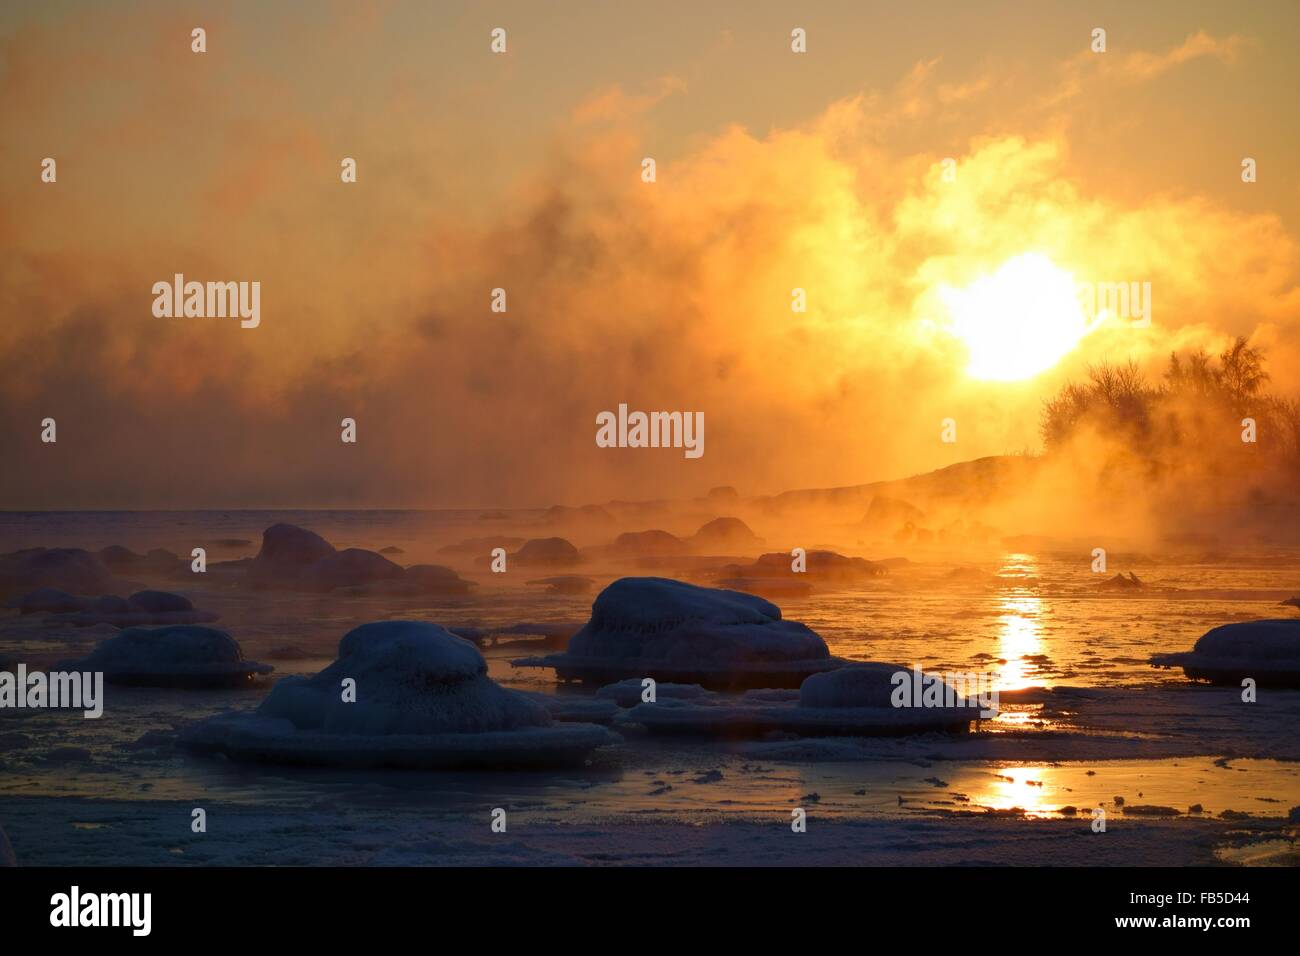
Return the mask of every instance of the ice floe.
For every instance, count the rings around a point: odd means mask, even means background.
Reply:
[[[245,660],[238,642],[224,631],[202,626],[177,625],[157,628],[131,627],[103,641],[85,658],[63,662],[58,667],[63,670],[102,672],[107,682],[134,686],[197,687],[239,686],[251,682],[255,675],[270,673],[273,669],[270,665]]]
[[[845,662],[831,656],[823,639],[802,623],[783,620],[780,609],[762,598],[736,591],[707,588],[663,578],[633,577],[616,580],[600,593],[593,605],[590,621],[571,639],[565,653],[513,661],[518,666],[553,667],[559,679],[606,684],[628,678],[644,678],[714,687],[795,687],[810,674],[839,667]]]
[[[348,766],[389,766],[432,769],[580,765],[594,749],[620,739],[605,728],[581,723],[556,724],[545,706],[532,696],[502,687],[487,677],[486,661],[473,645],[437,625],[411,621],[382,621],[358,626],[341,639],[337,660],[314,677],[290,676],[279,681],[255,712],[221,714],[191,727],[182,735],[181,743],[195,750],[224,753],[231,758],[272,762]],[[354,681],[355,699],[345,700],[344,681]]]

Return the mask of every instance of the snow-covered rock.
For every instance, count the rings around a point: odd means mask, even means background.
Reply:
[[[523,567],[542,566],[561,566],[577,564],[581,560],[578,549],[570,542],[560,537],[529,539],[519,550],[510,555],[510,564]]]
[[[119,627],[133,627],[155,625],[181,625],[209,623],[220,618],[215,612],[195,609],[191,601],[184,596],[165,591],[145,590],[136,593],[125,599],[114,595],[103,595],[79,611],[55,614],[51,620],[81,626],[93,626],[99,624],[109,624]]]
[[[261,548],[255,560],[263,564],[301,569],[335,552],[335,548],[318,534],[294,525],[279,523],[264,530]]]
[[[928,732],[966,732],[981,712],[976,701],[965,702],[935,674],[934,678],[942,703],[938,706],[911,706],[911,695],[895,702],[895,691],[902,682],[912,683],[914,671],[901,665],[879,662],[856,662],[835,670],[811,675],[801,684],[797,697],[751,692],[738,699],[713,694],[694,701],[673,700],[639,703],[619,717],[616,722],[637,724],[653,732],[707,736],[758,737],[775,732],[808,736],[890,736]]]
[[[403,568],[376,552],[355,548],[349,548],[325,556],[301,569],[294,583],[303,589],[315,591],[329,591],[337,588],[364,586],[377,582],[394,580],[403,577]]]
[[[1213,628],[1198,640],[1191,651],[1151,656],[1150,663],[1157,667],[1182,667],[1187,678],[1237,686],[1246,678],[1253,678],[1259,686],[1300,686],[1300,619],[1278,619],[1233,623]]]
[[[831,550],[814,550],[806,551],[806,570],[799,572],[792,571],[792,555],[788,552],[772,552],[763,554],[751,564],[735,564],[724,566],[723,572],[731,576],[745,578],[795,578],[811,580],[819,584],[859,584],[887,574],[889,569],[881,564],[859,557],[847,556]]]
[[[596,697],[611,700],[619,706],[626,708],[635,706],[643,702],[643,696],[646,689],[641,679],[631,678],[598,688]],[[675,699],[688,700],[700,698],[710,693],[698,684],[679,684],[667,682],[656,682],[654,690],[656,699]]]
[[[61,589],[74,594],[102,593],[112,586],[112,577],[99,559],[82,548],[32,548],[0,556],[0,593],[44,587]]]
[[[252,587],[360,594],[466,594],[472,585],[448,569],[430,565],[421,565],[406,569],[377,552],[360,548],[336,549],[316,533],[293,525],[277,524],[264,531],[262,549],[255,558],[238,566]]]
[[[75,596],[64,591],[52,588],[41,588],[6,602],[5,606],[19,610],[21,615],[44,613],[48,614],[69,613],[85,610],[91,603],[89,599]]]
[[[221,752],[233,758],[276,762],[354,766],[390,766],[428,768],[480,767],[485,768],[579,764],[596,748],[619,739],[604,728],[585,724],[555,724],[545,706],[528,695],[501,687],[488,677],[486,662],[474,646],[435,624],[407,621],[386,621],[357,626],[340,641],[338,660],[313,677],[289,676],[278,682],[255,713],[230,713],[211,718],[187,730],[180,742],[196,750]],[[344,700],[343,686],[346,680],[355,681],[355,700]]]
[[[182,595],[169,592],[153,590],[143,590],[132,595],[126,600],[130,609],[153,613],[165,613],[190,611],[194,610],[192,602]]]
[[[701,526],[689,540],[689,545],[693,550],[727,554],[739,554],[752,553],[764,543],[741,519],[733,517],[718,517]]]
[[[663,555],[684,555],[689,549],[687,542],[666,531],[653,529],[639,532],[626,532],[619,535],[608,549],[613,554],[623,556]]]
[[[59,670],[103,672],[105,682],[141,686],[188,687],[236,686],[251,683],[255,675],[272,672],[272,666],[245,660],[239,645],[227,632],[208,627],[180,625],[155,628],[131,627],[103,641],[84,659],[61,662]]]
[[[399,578],[382,582],[374,588],[381,593],[405,595],[461,596],[468,595],[477,584],[461,577],[457,572],[443,565],[421,564],[408,567]]]
[[[644,678],[717,687],[796,686],[809,674],[836,668],[844,662],[831,657],[824,641],[804,624],[782,620],[780,609],[762,598],[740,592],[700,587],[666,578],[621,578],[604,589],[594,602],[590,620],[570,641],[565,653],[513,662],[520,666],[554,667],[559,679],[605,684],[628,678]]]

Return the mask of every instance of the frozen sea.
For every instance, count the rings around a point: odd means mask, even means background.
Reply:
[[[705,741],[634,734],[580,771],[517,773],[349,772],[241,765],[182,753],[170,744],[178,727],[225,709],[256,707],[269,683],[227,692],[112,688],[101,720],[47,712],[0,712],[0,819],[22,864],[599,864],[616,863],[853,864],[1213,863],[1292,864],[1298,859],[1292,809],[1300,805],[1300,691],[1264,691],[1256,705],[1243,705],[1234,690],[1192,686],[1176,671],[1153,670],[1145,661],[1152,652],[1186,649],[1208,628],[1231,621],[1296,615],[1278,602],[1300,591],[1300,553],[1126,555],[1109,569],[1136,573],[1148,587],[1138,592],[1107,592],[1083,555],[988,548],[974,554],[907,552],[911,561],[865,587],[775,599],[787,618],[808,623],[839,656],[993,675],[1005,695],[1003,713],[970,739]],[[137,582],[185,593],[240,641],[247,657],[276,664],[276,674],[313,673],[328,664],[343,633],[366,620],[409,619],[491,628],[521,622],[583,622],[594,595],[557,595],[523,583],[546,572],[491,575],[473,557],[439,555],[441,545],[494,532],[530,537],[552,534],[541,512],[224,512],[0,513],[0,552],[35,546],[166,548],[184,556],[201,545],[212,562],[255,554],[263,528],[282,520],[315,530],[339,547],[400,548],[399,564],[447,563],[480,584],[472,598],[440,601],[242,590],[205,578]],[[79,654],[114,631],[53,626],[6,611],[0,619],[0,662],[41,665]],[[490,674],[505,685],[548,693],[583,693],[556,685],[549,671],[514,669],[508,661],[528,652],[488,646]],[[626,570],[597,566],[581,570],[604,584]],[[1107,832],[1093,833],[1089,809],[1107,810]],[[507,833],[490,830],[491,810],[507,809]],[[195,806],[209,814],[206,834],[189,829]],[[807,811],[807,833],[791,832],[792,809]],[[609,538],[590,531],[570,536],[581,546]]]

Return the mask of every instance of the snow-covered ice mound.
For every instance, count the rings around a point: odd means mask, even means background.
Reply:
[[[632,678],[599,688],[596,694],[597,698],[611,700],[620,707],[627,708],[636,706],[643,702],[643,696],[646,690],[641,679]],[[655,699],[696,699],[710,693],[697,684],[680,684],[665,682],[655,682]]]
[[[1157,667],[1182,667],[1187,678],[1237,686],[1246,678],[1253,678],[1258,685],[1300,687],[1300,619],[1273,619],[1228,624],[1211,629],[1198,640],[1191,651],[1151,656],[1150,663]]]
[[[106,595],[86,604],[81,610],[53,615],[52,620],[79,626],[91,626],[105,623],[120,627],[199,624],[217,621],[220,615],[214,612],[195,609],[191,601],[182,595],[162,591],[147,590],[136,593],[125,599],[114,595]]]
[[[106,682],[126,685],[174,687],[211,687],[244,685],[252,681],[255,675],[270,673],[274,667],[244,659],[240,645],[226,632],[213,628],[197,626],[169,626],[157,628],[131,627],[103,641],[85,658],[60,663],[59,670],[102,672]]]
[[[225,753],[231,758],[286,763],[349,766],[390,766],[431,769],[475,768],[494,769],[582,764],[592,750],[620,739],[604,728],[586,724],[555,724],[545,706],[528,695],[501,687],[487,676],[486,662],[474,646],[435,624],[407,621],[384,621],[357,626],[340,640],[338,660],[313,677],[289,676],[278,682],[255,712],[221,714],[191,727],[180,741],[195,750]],[[355,680],[355,701],[344,701],[343,681]]]
[[[978,703],[961,700],[956,690],[935,677],[939,706],[895,706],[894,697],[900,679],[911,683],[914,671],[901,665],[877,662],[862,662],[807,677],[796,695],[756,691],[738,698],[715,694],[696,700],[669,699],[639,704],[619,717],[618,722],[638,724],[653,732],[708,736],[753,737],[775,732],[812,736],[893,736],[934,731],[965,733],[981,712]]]
[[[570,641],[565,653],[515,661],[516,666],[552,667],[561,681],[574,680],[606,684],[629,678],[651,677],[659,681],[700,684],[707,687],[795,687],[810,674],[842,666],[844,661],[831,657],[823,639],[801,623],[782,620],[780,609],[762,598],[736,591],[706,588],[660,577],[621,578],[604,589],[593,604],[591,619]]]

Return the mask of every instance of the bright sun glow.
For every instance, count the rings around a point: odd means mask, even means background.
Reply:
[[[1072,275],[1043,255],[1029,252],[1008,260],[991,275],[982,276],[964,289],[941,288],[939,294],[949,313],[951,332],[966,345],[970,356],[967,374],[980,379],[1009,381],[1027,378],[1049,369],[1074,348],[1089,330]]]

